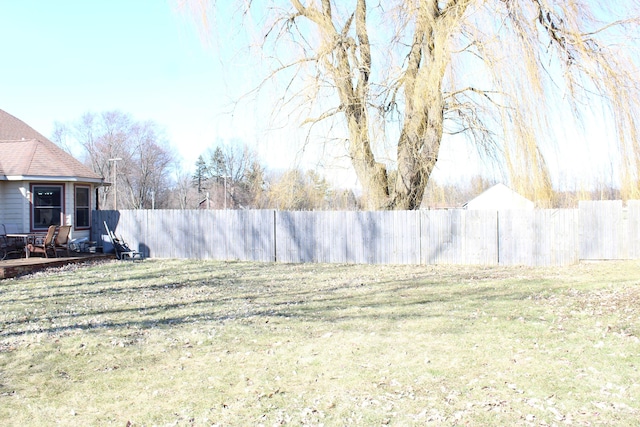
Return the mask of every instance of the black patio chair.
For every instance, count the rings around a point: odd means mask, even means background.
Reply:
[[[131,249],[125,241],[117,237],[109,228],[105,220],[104,225],[110,240],[114,248],[117,259],[122,260],[129,260],[133,261],[140,260],[140,261],[144,259],[143,254],[137,251]]]
[[[7,230],[4,224],[0,224],[0,260],[4,260],[11,255],[17,255],[19,258],[24,252],[24,245],[22,241],[18,239],[7,237]]]

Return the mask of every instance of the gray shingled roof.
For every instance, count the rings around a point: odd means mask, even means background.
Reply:
[[[70,178],[93,181],[102,180],[101,177],[41,134],[20,120],[0,109],[0,179],[4,180],[9,176]]]

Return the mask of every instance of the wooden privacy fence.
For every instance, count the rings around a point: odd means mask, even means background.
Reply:
[[[142,252],[148,257],[256,261],[391,264],[462,264],[551,266],[572,264],[581,260],[640,259],[640,201],[628,201],[626,209],[620,200],[619,201],[581,202],[578,209],[480,211],[462,210],[380,211],[371,212],[353,211],[300,212],[265,210],[146,210],[94,211],[92,217],[92,240],[105,240],[103,220],[134,249]]]

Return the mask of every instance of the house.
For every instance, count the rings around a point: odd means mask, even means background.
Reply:
[[[0,224],[15,224],[18,231],[24,233],[46,231],[49,225],[72,225],[72,238],[89,237],[91,225],[91,211],[97,208],[96,189],[107,184],[104,179],[22,121],[0,109]]]
[[[473,199],[466,203],[463,207],[469,210],[502,210],[515,209],[534,210],[534,203],[509,188],[505,185],[499,183],[485,191]]]

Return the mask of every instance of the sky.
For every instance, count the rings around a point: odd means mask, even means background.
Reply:
[[[308,147],[303,151],[297,143],[305,139],[305,132],[288,124],[286,129],[271,129],[265,108],[245,103],[235,110],[232,104],[257,83],[260,76],[241,56],[220,57],[221,50],[203,37],[192,16],[175,8],[177,2],[169,0],[120,0],[98,1],[74,0],[0,0],[0,50],[3,56],[0,71],[0,108],[20,119],[44,135],[51,137],[55,122],[69,123],[79,119],[84,113],[117,110],[131,114],[135,120],[151,120],[159,125],[182,159],[184,168],[191,168],[198,156],[220,141],[240,141],[255,149],[263,163],[272,170],[298,166],[309,168],[319,167],[329,178],[345,187],[356,186],[356,180],[347,163],[334,157],[320,161],[321,153]],[[441,159],[441,168],[447,165],[446,153]]]
[[[252,144],[256,138],[252,123],[245,117],[241,126],[234,122],[229,114],[231,102],[247,85],[234,83],[248,71],[241,66],[229,72],[231,64],[223,62],[202,38],[189,15],[176,11],[174,2],[159,0],[59,1],[15,0],[0,0],[0,39],[3,64],[0,68],[0,108],[22,120],[46,136],[51,136],[55,122],[69,123],[78,119],[85,113],[118,110],[131,114],[135,120],[152,120],[161,127],[189,168],[197,157],[218,140],[240,139]],[[275,156],[270,149],[262,155],[278,167],[284,167],[283,156]]]
[[[293,122],[280,127],[268,122],[268,105],[254,105],[245,101],[234,109],[233,102],[249,91],[265,73],[256,72],[255,63],[232,51],[234,43],[246,43],[235,34],[220,34],[213,44],[203,38],[191,15],[176,10],[176,0],[0,0],[0,108],[15,116],[46,136],[51,136],[56,122],[69,123],[79,119],[85,113],[118,110],[132,115],[135,120],[150,120],[157,123],[182,160],[183,169],[192,168],[198,156],[220,141],[244,143],[255,149],[263,165],[272,170],[285,169],[289,167],[318,168],[335,184],[344,187],[356,187],[355,177],[341,153],[328,156],[319,147],[300,149],[306,133]],[[444,141],[434,175],[439,181],[468,179],[483,168],[463,143],[450,139]],[[576,173],[586,173],[593,168],[589,160],[576,155]],[[564,165],[564,173],[573,174],[572,169]]]

